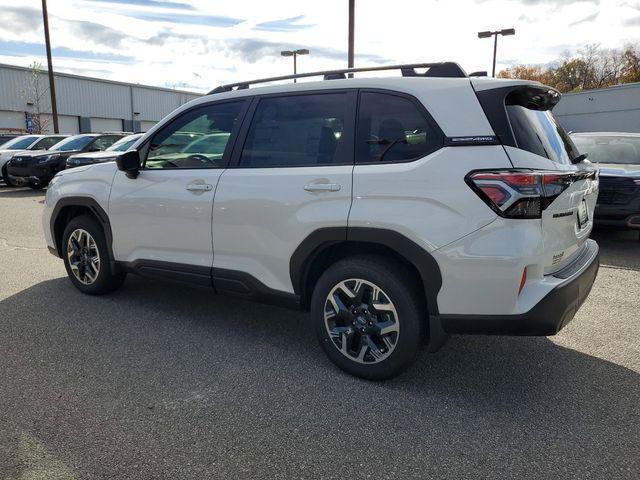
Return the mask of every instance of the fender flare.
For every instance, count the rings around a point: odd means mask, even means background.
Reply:
[[[295,250],[290,261],[290,275],[294,291],[297,295],[302,295],[307,278],[308,268],[319,255],[328,247],[345,242],[363,242],[382,245],[391,249],[414,266],[419,273],[423,283],[426,302],[430,317],[438,317],[437,295],[442,285],[442,277],[440,269],[434,257],[426,250],[405,236],[395,231],[386,229],[363,227],[330,227],[316,230],[307,236]]]
[[[71,196],[62,198],[58,201],[52,211],[50,222],[50,229],[52,236],[55,250],[58,256],[62,259],[61,245],[57,245],[57,241],[55,233],[55,226],[61,212],[66,207],[88,207],[100,223],[103,228],[108,248],[108,252],[110,262],[114,262],[112,250],[112,244],[113,236],[108,216],[104,209],[99,204],[96,200],[91,197],[79,196]]]

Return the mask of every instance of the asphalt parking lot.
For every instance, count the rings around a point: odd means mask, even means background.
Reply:
[[[47,252],[40,227],[43,192],[0,187],[0,479],[37,478],[261,478],[401,478],[559,478],[638,479],[640,470],[640,244],[635,233],[595,233],[602,250],[602,267],[592,293],[572,323],[554,338],[454,337],[436,354],[424,353],[412,369],[392,382],[372,383],[346,376],[331,365],[317,344],[304,314],[213,295],[205,291],[129,277],[123,289],[106,297],[81,296],[67,280],[62,262]]]

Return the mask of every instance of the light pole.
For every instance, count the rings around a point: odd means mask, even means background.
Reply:
[[[355,0],[349,0],[349,5],[348,28],[348,68],[354,68],[354,40],[355,8]]]
[[[292,56],[294,61],[294,75],[297,74],[297,56],[300,55],[304,55],[309,54],[309,50],[307,49],[298,49],[296,50],[289,50],[281,51],[281,56],[288,57]],[[296,79],[294,77],[294,83],[296,83]]]
[[[494,37],[493,65],[492,70],[492,76],[495,77],[496,61],[497,45],[497,41],[498,35],[506,36],[515,34],[515,28],[510,28],[508,29],[503,29],[499,31],[486,31],[478,32],[478,38],[489,38],[494,35]]]

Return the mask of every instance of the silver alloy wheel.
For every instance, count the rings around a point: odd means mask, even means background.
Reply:
[[[353,278],[343,281],[334,286],[326,298],[324,309],[325,327],[334,346],[344,355],[351,360],[359,363],[370,364],[377,363],[385,359],[393,352],[398,341],[400,330],[399,318],[395,306],[386,293],[379,287],[373,283],[366,280]]]
[[[94,238],[84,229],[78,228],[72,232],[67,243],[67,256],[70,268],[76,279],[85,285],[90,285],[94,283],[98,276],[100,271],[100,255]]]

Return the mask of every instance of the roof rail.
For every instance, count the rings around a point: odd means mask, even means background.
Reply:
[[[223,85],[212,90],[207,94],[212,94],[232,91],[235,87],[236,90],[248,89],[250,85],[285,80],[319,76],[323,76],[325,80],[329,80],[346,78],[346,74],[350,74],[362,72],[393,70],[400,70],[403,77],[437,77],[466,78],[467,75],[460,65],[454,62],[440,62],[438,63],[427,63],[383,66],[373,67],[351,68],[295,74],[253,80]],[[419,73],[414,70],[423,68],[429,69],[424,73]]]

